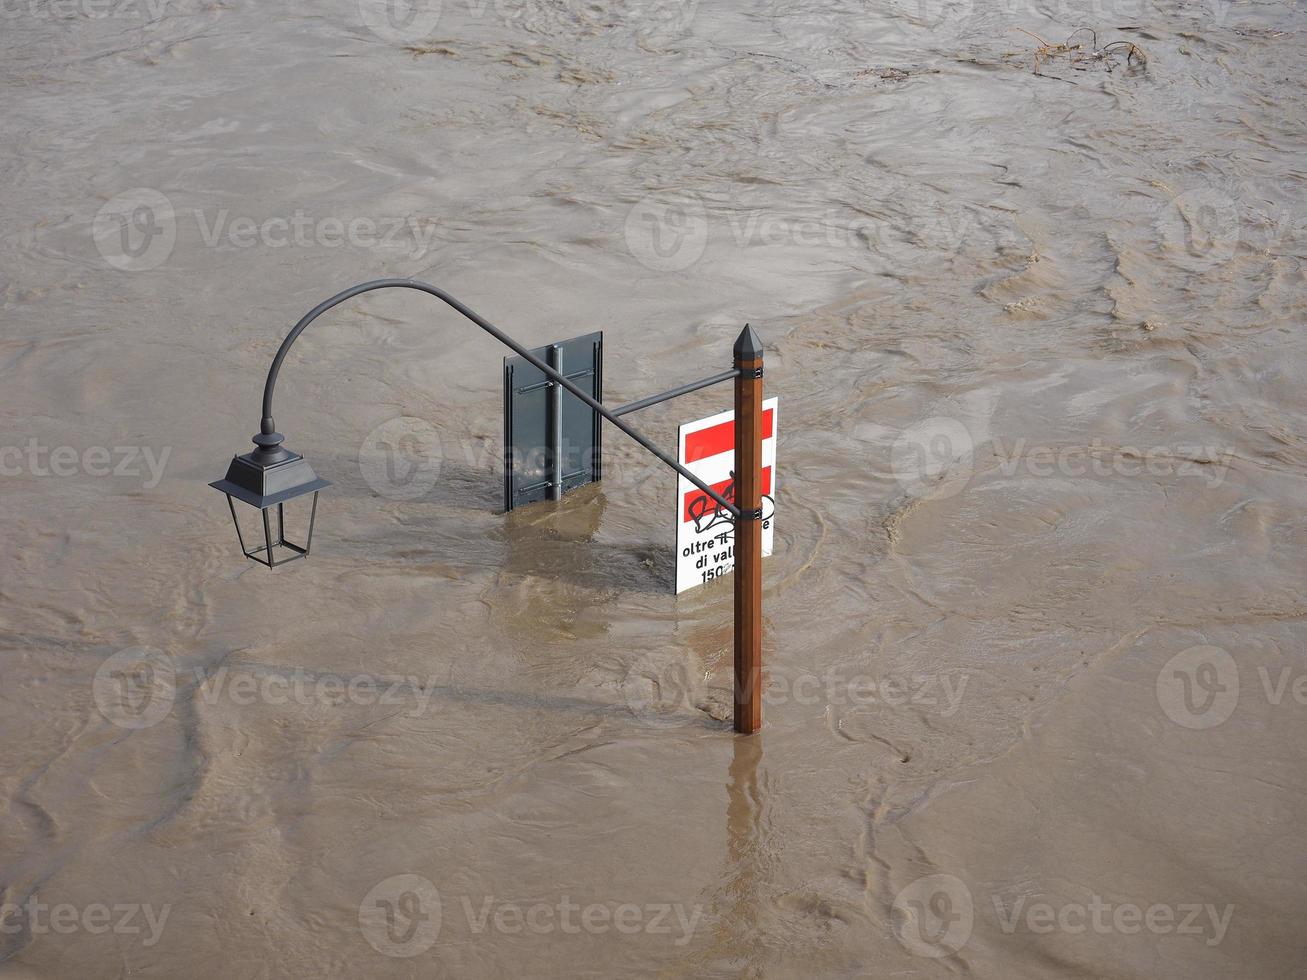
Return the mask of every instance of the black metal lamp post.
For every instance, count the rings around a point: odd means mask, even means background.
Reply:
[[[538,369],[552,385],[569,392],[695,486],[733,519],[737,553],[735,609],[736,636],[735,731],[748,734],[761,728],[761,500],[761,454],[762,348],[755,333],[746,325],[736,345],[734,366],[727,371],[610,410],[554,368],[449,294],[435,286],[408,279],[385,279],[360,284],[331,297],[306,314],[288,334],[274,357],[265,382],[260,429],[252,452],[232,458],[225,479],[209,484],[226,495],[243,554],[271,568],[309,555],[319,491],[328,486],[302,457],[284,448],[272,414],[272,399],[278,373],[291,345],[311,322],[330,309],[361,293],[383,288],[404,288],[424,292],[440,299]],[[621,416],[730,379],[736,382],[736,463],[740,493],[733,493],[740,506],[711,486],[626,423]],[[301,546],[286,538],[285,503],[312,494],[307,530]],[[263,545],[247,549],[235,508],[236,499],[259,510],[262,521]],[[274,537],[270,512],[275,507],[277,531]]]

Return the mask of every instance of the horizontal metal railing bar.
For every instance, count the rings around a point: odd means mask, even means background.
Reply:
[[[662,392],[618,407],[611,410],[613,416],[620,416],[640,410],[683,395],[726,381],[735,379],[739,374],[739,369],[733,368],[727,371]]]
[[[519,488],[516,492],[516,496],[522,496],[543,489],[551,487],[554,485],[552,480],[545,480],[545,481]],[[564,483],[569,480],[586,475],[588,471],[584,470],[579,470],[563,474],[562,479]]]
[[[543,388],[553,387],[556,383],[550,380],[546,380],[515,389],[517,394],[522,394]],[[594,372],[588,369],[575,372],[564,375],[570,380],[575,380],[589,376]]]

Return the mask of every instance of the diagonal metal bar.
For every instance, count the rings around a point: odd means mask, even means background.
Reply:
[[[266,379],[263,397],[261,429],[266,435],[276,431],[272,413],[272,398],[279,371],[291,346],[309,324],[332,308],[362,293],[385,288],[405,288],[424,292],[441,300],[488,333],[569,392],[712,499],[735,519],[740,517],[739,509],[690,471],[553,368],[535,356],[526,348],[442,289],[416,280],[394,278],[371,281],[354,286],[320,303],[300,320],[283,341],[274,358]],[[706,383],[712,383],[736,376],[733,370]]]

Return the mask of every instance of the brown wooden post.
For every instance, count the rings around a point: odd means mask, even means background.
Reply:
[[[762,636],[762,447],[763,349],[757,334],[747,324],[734,345],[734,363],[739,372],[735,382],[735,504],[742,513],[735,521],[734,566],[734,731],[750,735],[761,728],[762,676],[761,640]]]

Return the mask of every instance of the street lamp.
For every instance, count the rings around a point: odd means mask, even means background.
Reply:
[[[409,279],[384,279],[356,285],[319,304],[299,321],[279,347],[265,381],[259,434],[254,437],[255,450],[232,458],[225,479],[210,484],[226,496],[243,555],[271,568],[309,555],[319,491],[330,484],[317,476],[305,459],[283,447],[272,413],[272,399],[279,370],[292,344],[310,323],[332,308],[361,293],[384,288],[402,288],[420,291],[440,299],[538,369],[552,386],[567,391],[706,494],[734,525],[735,627],[735,731],[750,734],[761,728],[761,594],[761,478],[763,349],[756,333],[747,324],[736,342],[732,369],[610,410],[567,377],[446,292],[434,286]],[[730,379],[735,383],[735,485],[730,500],[627,424],[621,416]],[[302,546],[287,539],[285,504],[313,494]],[[261,516],[263,545],[248,549],[235,506],[237,500],[256,509]],[[276,531],[273,535],[272,508],[276,509]]]

